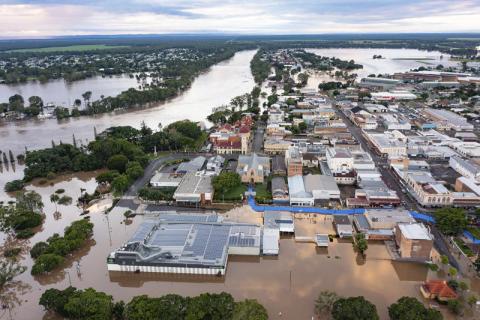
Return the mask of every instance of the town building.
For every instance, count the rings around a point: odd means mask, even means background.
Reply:
[[[410,187],[409,191],[413,191],[412,194],[421,205],[429,207],[439,207],[451,205],[453,200],[451,192],[442,184],[434,179],[430,173],[425,171],[409,171],[404,174],[406,184]]]
[[[417,96],[407,91],[392,91],[388,92],[372,92],[371,94],[372,100],[377,101],[402,101],[413,100],[417,99]]]
[[[297,175],[302,175],[303,173],[303,159],[302,154],[298,148],[294,146],[290,146],[287,150],[285,154],[285,161],[287,169],[287,174],[289,177]]]
[[[475,128],[472,124],[468,123],[467,119],[453,112],[443,109],[425,108],[422,112],[423,115],[428,118],[437,123],[437,128],[439,124],[440,125],[445,128],[450,130],[461,131],[471,131]]]
[[[182,180],[178,186],[173,196],[177,203],[190,204],[200,204],[202,205],[211,203],[213,199],[214,190],[212,186],[211,181],[212,177],[201,172],[189,172],[185,174]]]
[[[336,231],[337,235],[341,238],[345,238],[352,237],[353,235],[353,230],[352,223],[348,215],[333,215],[333,225]]]
[[[289,202],[289,193],[288,187],[285,181],[285,179],[286,178],[277,176],[272,178],[271,182],[271,186],[272,198],[274,203],[280,203]]]
[[[367,78],[361,78],[359,84],[360,87],[372,88],[376,88],[384,90],[392,89],[393,88],[400,84],[401,82],[400,80],[387,78],[365,77]]]
[[[206,158],[202,156],[199,156],[189,161],[183,162],[179,164],[176,170],[176,174],[179,174],[194,173],[202,169],[206,161]]]
[[[172,173],[156,172],[154,176],[150,179],[150,185],[153,187],[163,188],[164,187],[178,187],[184,176]]]
[[[288,185],[289,189],[290,205],[297,206],[314,206],[314,200],[313,196],[311,192],[307,192],[304,183],[303,177],[300,175],[297,175],[288,177]]]
[[[431,253],[433,246],[433,236],[425,225],[421,223],[399,223],[395,228],[395,240],[400,256],[403,259],[421,261],[431,261]]]
[[[107,259],[107,267],[109,271],[138,272],[149,272],[187,274],[220,275],[225,274],[229,254],[244,255],[259,255],[261,247],[261,231],[259,226],[252,224],[231,223],[223,221],[216,215],[161,214],[158,219],[144,221],[130,239],[121,247],[110,254]]]
[[[270,158],[258,156],[255,152],[251,155],[240,155],[238,159],[237,167],[236,171],[240,176],[243,183],[264,183],[264,178],[270,174]]]
[[[399,139],[391,132],[378,133],[370,132],[365,131],[365,136],[373,146],[375,151],[380,155],[388,157],[392,157],[407,156],[407,146],[405,142]]]
[[[314,200],[314,204],[324,204],[333,199],[340,200],[340,191],[335,180],[334,176],[320,175],[314,175],[310,174],[303,177],[305,189],[306,192],[311,193]]]
[[[353,161],[354,163],[353,157],[349,149],[343,148],[335,148],[329,147],[331,148],[327,148],[326,157],[327,163],[330,170],[333,173],[349,172],[353,170]]]
[[[282,155],[276,155],[272,157],[272,174],[275,175],[279,176],[283,176],[287,175],[287,170],[285,162],[285,157]]]
[[[454,156],[450,157],[449,162],[450,167],[463,176],[469,178],[473,179],[479,182],[480,182],[480,165],[477,164],[472,161],[468,160],[465,160],[457,156]]]

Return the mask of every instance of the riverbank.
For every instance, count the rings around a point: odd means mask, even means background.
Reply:
[[[71,142],[73,134],[79,144],[86,144],[94,138],[94,127],[98,133],[109,127],[114,126],[130,125],[139,129],[143,120],[150,128],[158,128],[159,122],[164,126],[176,121],[187,119],[194,121],[206,121],[206,117],[211,113],[212,108],[229,103],[232,98],[251,91],[255,84],[250,71],[250,61],[254,54],[255,50],[237,52],[232,58],[210,67],[207,71],[199,75],[193,82],[190,88],[181,95],[166,102],[152,104],[152,108],[142,108],[130,110],[133,112],[117,111],[107,114],[66,119],[59,121],[52,119],[12,122],[0,124],[0,135],[3,143],[2,150],[12,150],[15,154],[24,153],[25,149],[32,150],[51,146],[51,139],[57,143],[61,140],[65,142]]]

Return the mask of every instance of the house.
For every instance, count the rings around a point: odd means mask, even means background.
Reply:
[[[214,190],[211,183],[211,179],[212,179],[210,175],[205,175],[201,172],[187,172],[184,176],[181,182],[175,192],[173,196],[177,203],[194,204],[199,204],[203,205],[212,202],[213,198]]]
[[[395,241],[401,258],[419,261],[431,261],[431,253],[433,246],[433,236],[425,225],[421,223],[399,223],[395,228]]]
[[[337,235],[341,238],[352,237],[353,235],[353,229],[352,224],[348,215],[334,215],[333,218],[333,225],[337,233]]]
[[[288,188],[284,177],[274,177],[271,182],[271,189],[273,201],[275,203],[288,202],[289,200]]]
[[[251,155],[240,155],[238,159],[237,169],[236,171],[241,177],[242,183],[264,183],[264,178],[270,174],[270,158],[266,157],[261,157],[254,153]]]
[[[272,157],[272,174],[274,175],[285,176],[287,173],[286,165],[285,164],[285,160],[284,156],[280,155],[277,155]]]
[[[444,280],[429,280],[424,282],[420,289],[421,292],[424,298],[429,299],[437,299],[440,301],[445,301],[452,300],[457,298],[457,294],[452,288],[448,286],[447,282]]]

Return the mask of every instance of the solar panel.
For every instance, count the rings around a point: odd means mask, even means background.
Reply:
[[[145,221],[140,225],[130,240],[130,242],[139,242],[143,241],[148,234],[156,224],[155,222],[151,221]]]

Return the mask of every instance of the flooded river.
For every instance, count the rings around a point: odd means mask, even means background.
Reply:
[[[239,52],[232,58],[214,66],[196,78],[191,87],[183,94],[169,101],[150,108],[111,113],[88,117],[72,118],[60,121],[54,119],[19,121],[4,123],[0,123],[0,140],[2,144],[1,150],[11,150],[16,154],[24,151],[26,146],[29,150],[51,146],[51,140],[57,141],[71,142],[73,133],[76,139],[86,143],[94,137],[94,126],[99,133],[104,129],[111,126],[130,125],[139,128],[142,121],[154,129],[158,128],[158,124],[166,125],[174,121],[188,119],[194,121],[204,121],[214,107],[229,103],[231,98],[251,91],[254,86],[253,78],[250,72],[250,61],[255,53],[255,50]]]
[[[128,240],[143,219],[139,216],[126,222],[123,215],[126,208],[117,207],[110,214],[92,213],[91,220],[94,224],[94,236],[90,242],[66,261],[63,269],[41,277],[33,277],[29,274],[32,263],[28,251],[36,242],[45,240],[56,232],[61,233],[73,221],[80,219],[81,209],[74,205],[57,207],[60,214],[54,214],[55,206],[48,198],[58,188],[66,189],[65,194],[77,200],[81,187],[91,193],[96,187],[94,179],[98,172],[65,175],[43,185],[35,184],[27,187],[42,195],[46,218],[39,232],[31,239],[15,244],[24,248],[19,262],[29,268],[25,273],[15,279],[19,281],[11,291],[11,299],[17,304],[12,313],[12,319],[51,319],[52,315],[45,314],[38,302],[43,291],[52,287],[63,289],[70,285],[80,288],[92,287],[112,295],[116,299],[130,300],[135,295],[145,294],[156,296],[171,293],[186,295],[196,295],[205,292],[229,292],[237,299],[256,298],[267,308],[271,319],[312,319],[315,297],[323,290],[335,291],[340,295],[348,296],[363,295],[377,306],[382,319],[387,319],[387,306],[406,295],[420,298],[419,287],[424,280],[437,277],[424,266],[411,263],[395,263],[391,261],[383,243],[369,243],[366,261],[355,254],[349,241],[335,240],[328,249],[319,250],[311,243],[297,243],[291,238],[281,239],[280,254],[277,258],[241,257],[230,257],[226,277],[189,276],[108,272],[106,265],[106,256]],[[41,147],[50,145],[50,139],[69,141],[74,132],[77,138],[92,139],[94,125],[99,130],[112,125],[138,125],[143,119],[149,126],[156,126],[159,121],[165,124],[180,119],[203,120],[213,107],[226,103],[234,96],[251,90],[253,83],[248,64],[255,51],[245,51],[236,54],[233,58],[213,67],[195,80],[191,89],[181,96],[157,107],[132,112],[82,118],[59,123],[55,120],[32,122],[9,123],[0,128],[0,138],[3,150]],[[315,218],[306,216],[295,221],[300,236],[311,236],[316,232],[333,233],[330,219],[320,216]],[[0,200],[8,201],[11,195],[3,193],[3,183],[23,176],[23,166],[16,164],[15,168],[3,166],[0,175]],[[260,215],[251,211],[247,206],[226,214],[230,220],[261,222]],[[8,319],[8,313],[1,309],[0,319]],[[479,282],[475,282],[473,288],[477,293],[480,289]],[[3,244],[9,244],[9,239],[0,239]]]
[[[355,62],[363,65],[363,69],[354,70],[353,72],[358,74],[359,78],[366,77],[371,74],[392,74],[396,72],[402,72],[421,67],[426,67],[431,66],[435,67],[440,64],[446,67],[458,65],[458,62],[450,61],[450,56],[437,51],[422,51],[415,49],[370,49],[342,48],[336,49],[306,49],[306,51],[314,53],[321,56],[336,57],[340,59],[347,60],[353,59]],[[383,59],[373,59],[373,55],[381,55]]]
[[[31,81],[26,83],[14,84],[0,84],[0,103],[7,102],[9,97],[15,94],[21,94],[26,102],[30,96],[37,96],[41,97],[45,104],[52,103],[58,106],[69,107],[74,104],[75,99],[79,99],[83,101],[82,94],[88,91],[92,92],[91,100],[93,101],[101,98],[101,96],[114,96],[132,87],[136,88],[140,85],[135,78],[131,78],[127,75],[115,75],[117,76],[105,77],[98,76],[72,82],[67,82],[62,79],[53,80],[43,83],[36,81]]]

